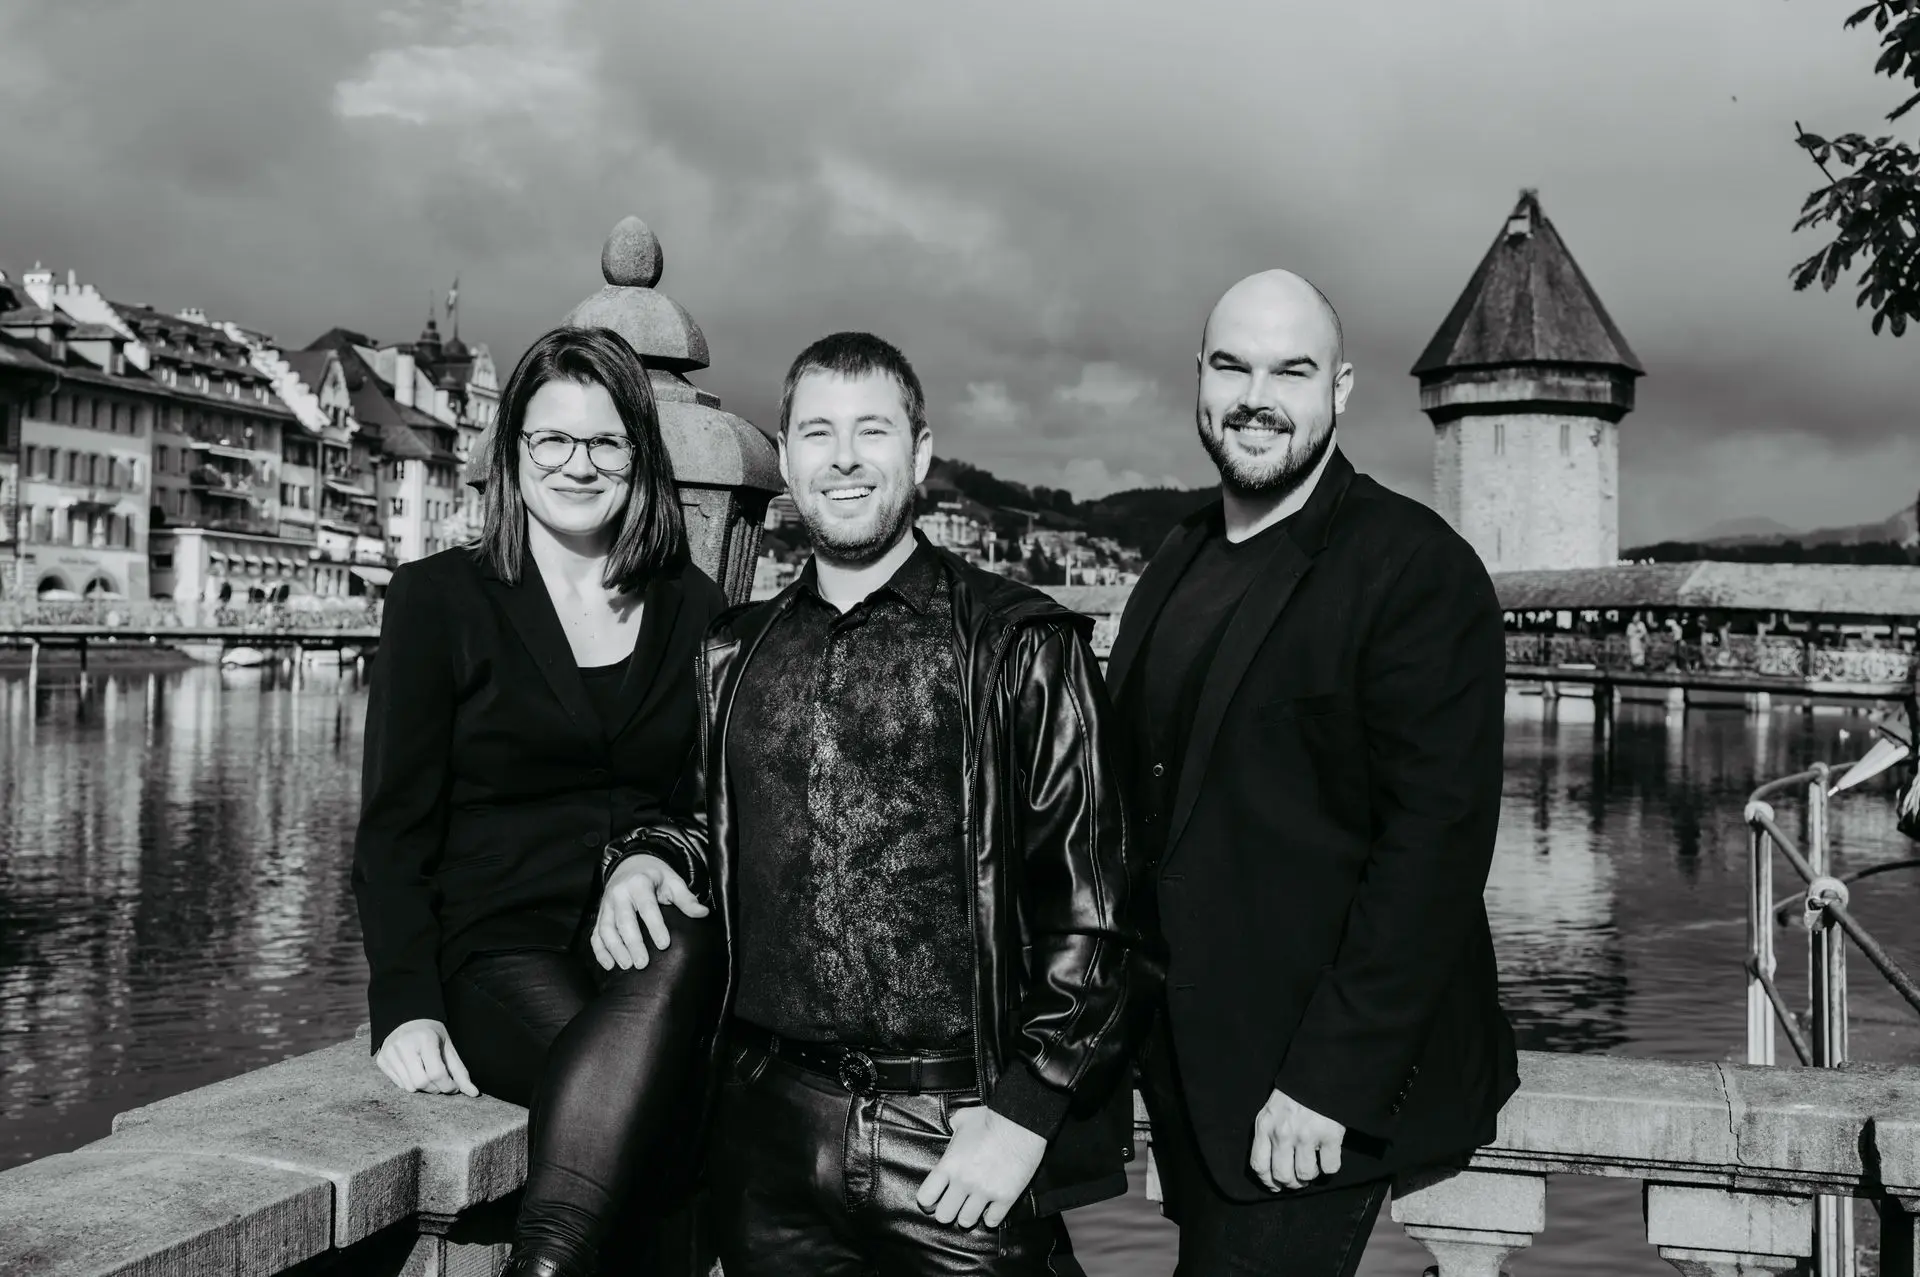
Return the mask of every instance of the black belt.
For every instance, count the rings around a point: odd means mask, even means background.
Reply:
[[[732,1034],[737,1041],[757,1047],[774,1058],[833,1081],[852,1094],[863,1097],[883,1093],[919,1094],[923,1092],[975,1091],[979,1085],[975,1060],[970,1052],[910,1055],[886,1053],[844,1044],[803,1042],[779,1036],[741,1021],[733,1021]]]

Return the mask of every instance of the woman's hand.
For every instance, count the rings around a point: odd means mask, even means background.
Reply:
[[[472,1097],[479,1094],[452,1043],[446,1026],[441,1021],[423,1018],[404,1022],[391,1031],[375,1056],[375,1062],[384,1074],[403,1090],[444,1094],[463,1093]]]
[[[614,869],[603,894],[590,944],[603,970],[644,968],[648,963],[648,951],[639,927],[642,921],[656,949],[666,949],[671,941],[660,906],[671,902],[687,916],[698,919],[710,913],[679,876],[660,858],[644,853],[628,857]]]

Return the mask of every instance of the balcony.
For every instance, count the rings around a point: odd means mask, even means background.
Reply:
[[[249,499],[255,495],[256,484],[252,475],[223,470],[209,465],[193,467],[188,476],[190,486],[206,496]]]

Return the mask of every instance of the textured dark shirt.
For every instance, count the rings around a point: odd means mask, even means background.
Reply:
[[[769,628],[744,671],[729,729],[729,764],[740,826],[740,975],[735,1014],[760,1028],[799,1040],[858,1044],[904,1052],[965,1048],[972,1042],[972,925],[962,812],[964,718],[954,651],[950,585],[934,553],[923,543],[888,583],[843,615],[819,596],[810,564],[786,613]]]
[[[1218,519],[1169,596],[1143,646],[1142,657],[1129,680],[1125,706],[1135,744],[1136,795],[1144,848],[1156,856],[1164,839],[1195,712],[1208,670],[1234,613],[1292,519],[1286,519],[1241,542],[1229,542]]]

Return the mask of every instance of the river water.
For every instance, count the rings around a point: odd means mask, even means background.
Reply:
[[[350,670],[310,669],[297,686],[275,672],[196,670],[97,674],[83,693],[76,673],[0,674],[0,1169],[105,1135],[113,1113],[342,1039],[363,1019],[364,963],[347,873],[356,805],[364,690]],[[1623,706],[1608,746],[1595,736],[1590,702],[1510,697],[1504,814],[1488,898],[1508,1002],[1524,1048],[1692,1059],[1736,1060],[1743,1054],[1744,796],[1764,779],[1861,752],[1867,723],[1856,711],[1783,709],[1755,717],[1733,710]],[[1559,1177],[1550,1182],[1547,1232],[1508,1266],[1514,1274],[1671,1273],[1642,1240],[1637,1183]],[[1140,1277],[1171,1272],[1174,1236],[1136,1187],[1136,1196],[1075,1214],[1075,1243],[1093,1277]],[[1853,1051],[1858,1058],[1920,1061],[1920,1024],[1855,960]],[[1856,888],[1853,909],[1909,966],[1920,966],[1920,874],[1887,874]],[[1834,807],[1836,861],[1846,871],[1912,852],[1894,831],[1888,791],[1877,786]],[[1384,1216],[1361,1272],[1417,1277],[1428,1258]],[[1796,931],[1781,932],[1781,985],[1796,1002],[1804,988],[1804,945]]]

